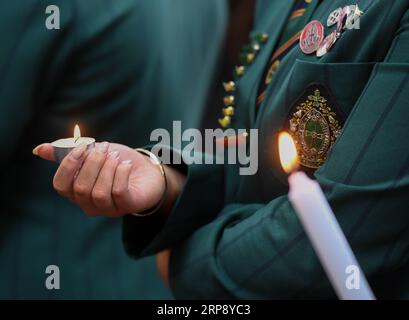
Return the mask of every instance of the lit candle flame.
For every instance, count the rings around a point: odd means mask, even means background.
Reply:
[[[279,135],[279,154],[282,167],[284,171],[288,174],[297,170],[299,165],[299,159],[296,148],[295,143],[292,137],[289,133],[285,132],[281,132]]]
[[[78,124],[76,124],[74,130],[74,138],[75,142],[79,141],[77,140],[81,138],[81,133],[80,128]]]

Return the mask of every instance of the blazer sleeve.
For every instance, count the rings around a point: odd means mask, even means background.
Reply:
[[[187,176],[186,183],[181,194],[178,198],[168,217],[164,218],[154,214],[146,217],[137,217],[130,215],[123,218],[123,242],[127,253],[131,256],[137,258],[153,254],[173,246],[188,237],[193,231],[210,222],[223,207],[224,178],[223,165],[217,164],[210,165],[206,164],[195,164],[187,166],[183,165],[175,166],[176,169],[184,172]],[[183,163],[183,153],[172,149],[172,152],[179,154]],[[203,162],[205,158],[203,154]]]
[[[386,292],[380,289],[385,281],[389,281],[388,287],[398,287],[399,277],[393,278],[387,276],[397,272],[408,262],[409,230],[409,218],[407,211],[409,204],[409,130],[407,124],[409,117],[409,13],[404,18],[384,61],[376,65],[370,78],[347,121],[342,134],[333,148],[327,162],[316,172],[315,177],[323,189],[349,242],[364,272],[378,297]],[[309,242],[287,197],[282,195],[266,204],[231,204],[225,207],[214,220],[197,230],[187,239],[173,248],[170,265],[170,283],[176,298],[198,298],[227,299],[231,298],[252,299],[322,298],[335,297],[334,292]]]

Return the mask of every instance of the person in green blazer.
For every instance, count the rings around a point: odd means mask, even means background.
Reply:
[[[195,126],[199,122],[201,106],[205,101],[224,32],[227,10],[225,1],[190,1],[84,0],[22,0],[13,2],[4,1],[0,3],[0,28],[3,32],[0,47],[0,142],[1,148],[0,239],[0,299],[159,299],[172,297],[157,275],[154,259],[150,258],[137,262],[126,256],[121,241],[121,222],[104,218],[86,219],[77,207],[57,195],[49,181],[56,166],[31,157],[31,149],[42,141],[72,137],[74,125],[78,122],[84,135],[135,146],[148,143],[151,130],[158,127],[170,127],[172,119],[182,120],[187,126]],[[59,290],[48,290],[46,280],[52,273],[45,273],[51,264],[60,268]]]
[[[119,145],[110,145],[111,150],[119,150],[126,161],[112,164],[110,170],[97,171],[89,166],[90,160],[99,167],[106,163],[108,157],[79,148],[64,160],[54,178],[54,187],[64,196],[73,198],[87,213],[124,217],[124,243],[130,255],[140,257],[171,249],[159,258],[176,298],[247,299],[270,299],[335,298],[335,294],[287,196],[288,184],[278,157],[277,134],[286,129],[296,140],[301,161],[300,170],[306,172],[320,184],[377,298],[409,299],[409,217],[407,213],[409,202],[409,128],[409,3],[405,1],[359,0],[357,5],[344,0],[281,1],[257,0],[252,41],[243,51],[242,64],[235,69],[235,79],[225,85],[228,99],[219,124],[237,129],[258,129],[258,172],[253,175],[240,175],[239,165],[223,164],[156,165],[147,159],[145,151],[135,151]],[[53,160],[52,147],[44,145],[35,151],[43,158]],[[87,207],[90,198],[98,199],[96,208]],[[73,178],[82,165],[78,178]]]

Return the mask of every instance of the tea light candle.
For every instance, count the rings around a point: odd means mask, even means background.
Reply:
[[[280,160],[284,171],[290,175],[288,179],[290,188],[288,197],[309,239],[327,275],[339,298],[343,300],[373,300],[374,296],[349,244],[318,182],[309,178],[304,172],[297,172],[299,162],[296,147],[294,142],[290,134],[283,132],[279,137]],[[349,275],[347,271],[351,266],[358,270],[359,280],[359,288],[349,288],[347,285],[347,279]]]
[[[81,137],[81,133],[80,129],[77,124],[74,129],[74,135],[72,138],[68,138],[62,139],[52,142],[52,145],[54,149],[54,153],[55,159],[60,164],[64,158],[75,148],[81,145],[85,144],[88,150],[92,149],[95,145],[95,139],[87,137]]]

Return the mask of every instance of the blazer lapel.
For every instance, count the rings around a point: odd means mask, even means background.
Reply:
[[[254,30],[261,31],[268,31],[269,37],[268,44],[263,48],[263,52],[269,53],[261,55],[259,62],[262,66],[266,66],[271,56],[273,50],[277,45],[286,23],[289,15],[294,4],[295,0],[288,0],[284,1],[280,0],[258,0],[256,5],[255,22]],[[257,85],[253,86],[250,99],[249,115],[250,123],[253,124],[255,119],[256,112],[255,107],[256,97],[258,89],[258,85],[263,74],[263,72],[259,72],[256,81]]]

